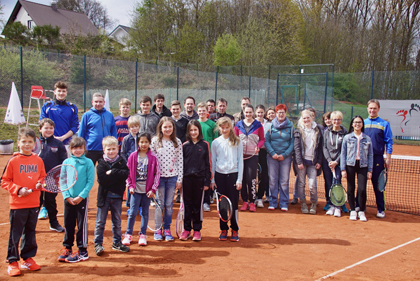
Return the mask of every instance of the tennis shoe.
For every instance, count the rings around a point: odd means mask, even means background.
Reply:
[[[210,207],[208,203],[204,203],[203,206],[203,210],[206,212],[210,212],[211,211]]]
[[[375,215],[379,218],[385,218],[385,212],[383,211],[377,211],[377,215]]]
[[[50,230],[55,231],[60,233],[65,231],[65,228],[63,227],[57,222],[58,223],[52,224],[50,226]]]
[[[232,242],[238,242],[239,240],[239,238],[238,231],[236,231],[232,230],[231,239]]]
[[[348,213],[349,211],[345,204],[341,207],[341,209],[344,213]]]
[[[280,210],[284,212],[287,212],[288,210],[288,208],[286,207],[282,207]]]
[[[221,232],[219,236],[219,240],[222,241],[226,241],[227,239],[227,230],[221,230]]]
[[[200,231],[194,231],[192,240],[195,241],[201,241],[201,235]]]
[[[341,217],[341,209],[336,207],[334,211],[334,217]]]
[[[125,236],[122,242],[123,245],[129,246],[132,241],[132,235],[128,234],[125,234]]]
[[[102,255],[102,254],[104,251],[104,249],[102,245],[100,244],[95,244],[94,248],[95,250],[96,255],[98,256]]]
[[[254,203],[250,203],[249,206],[250,213],[251,212],[256,212],[256,207]]]
[[[331,206],[331,205],[328,201],[325,206],[323,208],[324,211],[329,211],[329,210]]]
[[[163,239],[162,231],[161,229],[157,231],[154,233],[154,240],[158,241],[162,241]]]
[[[330,216],[334,215],[335,207],[334,206],[330,206],[327,212],[326,211],[326,215],[330,215]]]
[[[181,234],[179,239],[183,241],[187,241],[190,237],[190,231],[184,230],[183,231]]]
[[[365,222],[367,222],[367,219],[365,215],[365,212],[361,211],[358,212],[358,216],[360,220],[360,221]]]
[[[249,206],[247,202],[244,202],[241,208],[240,209],[241,211],[245,211],[248,210]]]
[[[270,211],[275,210],[275,207],[271,206],[270,206],[269,205],[268,210],[272,210]]]
[[[39,212],[38,219],[41,220],[46,220],[48,217],[48,213],[45,207],[42,207]]]
[[[262,199],[258,199],[256,202],[256,206],[259,208],[264,208],[263,202]]]
[[[61,262],[65,262],[65,259],[71,256],[72,254],[72,249],[68,249],[65,247],[63,247],[60,251],[60,256],[59,254],[58,261]]]
[[[129,252],[130,250],[130,248],[129,247],[124,245],[120,242],[116,242],[118,243],[113,243],[112,245],[112,249],[117,251],[124,252]]]
[[[357,212],[355,211],[350,211],[350,215],[349,219],[355,221],[357,220]]]
[[[293,205],[298,203],[298,198],[293,198],[291,202],[292,206]]]
[[[27,269],[31,271],[36,271],[41,269],[41,267],[31,258],[29,258],[25,260],[24,261],[21,265],[22,268]]]
[[[303,214],[307,214],[309,213],[307,204],[305,202],[301,202],[301,211]]]
[[[317,203],[311,203],[310,211],[309,209],[310,214],[316,214],[316,211]]]
[[[70,256],[65,259],[65,262],[74,263],[82,261],[88,260],[89,258],[87,251],[85,252],[76,251]]]
[[[140,234],[138,243],[140,247],[141,246],[146,246],[147,244],[147,238],[145,234]]]
[[[174,239],[172,235],[171,236],[171,232],[170,229],[165,229],[164,231],[165,241],[173,241]]]
[[[9,263],[7,270],[8,274],[11,276],[17,276],[21,275],[21,271],[20,271],[18,262],[11,262],[13,263]]]

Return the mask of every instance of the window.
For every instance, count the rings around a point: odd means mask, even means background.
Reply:
[[[33,21],[32,20],[28,20],[27,23],[28,29],[32,29],[32,23]]]

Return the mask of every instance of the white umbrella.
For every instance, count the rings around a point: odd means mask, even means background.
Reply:
[[[110,105],[109,96],[108,89],[106,90],[105,99],[105,104],[104,106],[107,111],[110,111]]]
[[[21,105],[17,90],[15,86],[14,82],[12,82],[12,85],[10,97],[5,117],[4,122],[4,123],[14,125],[19,125],[24,124],[26,123],[25,119]]]

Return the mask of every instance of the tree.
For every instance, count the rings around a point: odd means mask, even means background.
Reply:
[[[229,34],[225,34],[218,38],[214,47],[214,66],[229,66],[236,65],[240,64],[240,60],[242,51],[236,39],[233,35]]]
[[[111,27],[114,23],[112,19],[109,16],[106,9],[101,5],[101,3],[96,0],[57,0],[57,7],[63,9],[64,9],[86,14],[88,17],[97,28],[101,28],[105,30]]]
[[[56,48],[60,40],[60,27],[57,26],[53,27],[50,25],[46,25],[42,26],[35,26],[32,31],[32,36],[33,38],[39,46],[45,46],[51,48]]]
[[[3,31],[3,35],[5,36],[7,40],[9,40],[18,45],[26,46],[27,45],[31,44],[31,42],[29,38],[30,32],[27,27],[22,24],[19,22],[13,22],[13,23],[6,26]]]

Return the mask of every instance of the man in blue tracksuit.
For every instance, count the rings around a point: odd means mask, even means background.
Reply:
[[[371,138],[374,155],[374,164],[372,176],[372,182],[374,189],[377,207],[377,218],[385,218],[385,205],[384,194],[378,190],[378,179],[379,175],[384,168],[384,166],[388,169],[390,168],[393,142],[392,133],[389,122],[382,119],[378,116],[380,108],[380,104],[378,100],[373,99],[368,101],[368,111],[369,117],[363,121],[365,126],[364,133],[368,135]],[[384,153],[386,147],[386,159],[384,162]]]
[[[87,151],[85,156],[93,161],[94,165],[96,165],[96,162],[101,158],[103,154],[102,139],[107,136],[112,136],[117,137],[117,133],[115,121],[112,113],[106,110],[104,107],[105,104],[104,97],[101,93],[94,93],[92,99],[92,103],[93,107],[87,112],[83,114],[80,124],[79,132],[79,136],[85,139],[87,145],[86,146]]]
[[[73,134],[77,133],[79,127],[78,112],[78,108],[72,103],[66,101],[67,93],[67,86],[65,82],[58,81],[54,86],[54,91],[55,101],[49,101],[43,105],[40,116],[39,120],[46,118],[53,120],[55,124],[54,136],[59,140],[63,142],[66,147],[67,148]]]

